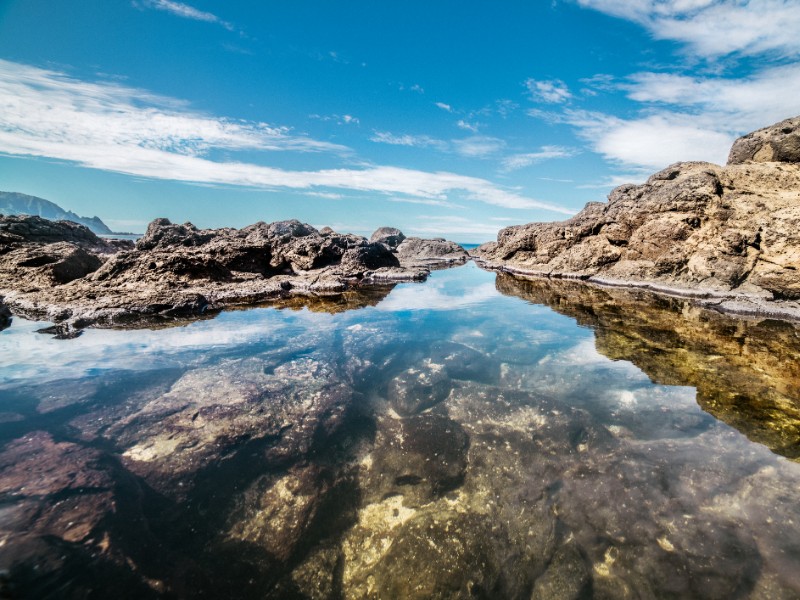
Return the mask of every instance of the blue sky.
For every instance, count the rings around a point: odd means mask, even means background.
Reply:
[[[158,215],[204,227],[243,226],[256,221],[293,218],[366,235],[379,226],[394,225],[411,235],[442,236],[464,242],[487,241],[506,224],[564,219],[590,201],[603,200],[614,184],[637,180],[680,159],[724,163],[730,143],[738,135],[800,113],[800,3],[796,0],[631,0],[475,1],[305,1],[279,2],[139,0],[0,0],[0,189],[42,196],[82,215],[98,215],[116,230],[142,231]]]

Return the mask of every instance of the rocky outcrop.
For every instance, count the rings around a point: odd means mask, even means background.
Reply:
[[[536,223],[505,228],[499,232],[497,241],[482,245],[473,254],[486,267],[531,275],[588,279],[602,284],[646,287],[661,292],[698,297],[724,311],[800,318],[800,166],[797,162],[798,128],[799,117],[746,136],[734,143],[729,164],[723,167],[707,163],[677,163],[650,177],[644,185],[624,185],[611,192],[607,203],[590,203],[574,217],[561,223]]]
[[[401,263],[409,265],[436,266],[446,266],[463,263],[469,259],[469,255],[460,245],[442,238],[426,239],[411,237],[404,240],[397,248],[397,255]]]
[[[203,315],[231,305],[243,305],[300,295],[309,296],[340,294],[353,287],[370,284],[425,280],[429,271],[425,266],[431,262],[450,262],[453,256],[466,257],[464,250],[445,240],[406,240],[400,231],[385,227],[374,234],[375,242],[353,234],[339,234],[327,227],[321,231],[295,220],[268,223],[260,222],[241,229],[199,229],[190,223],[174,224],[166,219],[155,219],[136,243],[103,241],[85,227],[68,221],[51,222],[39,217],[0,217],[0,289],[12,310],[20,315],[68,323],[78,328],[90,325],[129,326],[138,322]]]
[[[787,119],[769,127],[761,129],[737,139],[733,145],[728,158],[728,165],[750,162],[775,162],[800,163],[800,117]]]
[[[382,227],[373,232],[370,238],[370,242],[380,242],[394,249],[407,238],[399,229],[389,227]]]

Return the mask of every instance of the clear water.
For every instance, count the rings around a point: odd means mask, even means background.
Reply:
[[[528,282],[483,271],[472,265],[434,273],[428,281],[308,303],[225,312],[215,318],[156,330],[89,330],[73,341],[34,333],[44,325],[16,318],[0,339],[0,589],[6,597],[404,598],[800,598],[800,335],[793,324],[737,320],[640,293],[603,291],[568,282]]]

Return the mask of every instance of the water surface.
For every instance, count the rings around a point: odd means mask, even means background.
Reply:
[[[783,322],[738,320],[638,292],[609,291],[569,282],[526,281],[466,266],[434,273],[428,282],[342,295],[331,299],[220,313],[216,318],[155,330],[89,330],[73,341],[34,333],[44,325],[17,319],[0,337],[0,568],[4,569],[3,593],[12,597],[419,598],[790,598],[800,597],[800,338],[797,327]]]

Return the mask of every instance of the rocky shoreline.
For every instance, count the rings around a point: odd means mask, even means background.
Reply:
[[[461,246],[443,239],[406,238],[398,229],[381,227],[369,239],[351,234],[340,234],[327,227],[320,230],[296,220],[256,224],[240,229],[199,229],[190,223],[179,225],[162,218],[151,222],[144,236],[135,242],[101,239],[84,226],[67,221],[50,221],[34,216],[0,216],[0,308],[0,316],[8,312],[28,318],[56,322],[56,334],[68,338],[88,326],[113,327],[153,326],[215,313],[226,307],[249,305],[295,297],[335,297],[355,288],[425,280],[431,270],[465,262],[469,256]]]
[[[611,192],[608,203],[590,203],[570,220],[556,223],[537,223],[508,227],[499,232],[497,241],[484,244],[470,253],[479,265],[485,268],[526,276],[582,280],[605,287],[641,288],[665,295],[689,298],[706,307],[734,314],[800,321],[800,117],[795,117],[739,138],[732,147],[726,167],[700,162],[677,163],[651,176],[644,185],[622,185]]]

